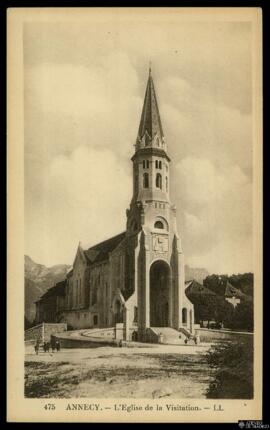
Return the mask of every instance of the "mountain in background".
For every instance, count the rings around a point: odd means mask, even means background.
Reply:
[[[71,266],[62,264],[53,266],[49,268],[43,265],[34,262],[29,256],[25,256],[25,318],[31,323],[35,317],[35,303],[49,288],[53,287],[55,283],[59,282],[65,279],[67,272],[70,270]],[[185,276],[186,280],[195,280],[201,283],[209,274],[204,268],[192,268],[187,265],[185,267]]]
[[[65,279],[67,273],[72,266],[62,264],[53,266],[49,268],[43,265],[34,262],[29,256],[25,256],[25,316],[28,321],[32,322],[35,316],[35,301],[39,299],[44,293],[56,283]]]

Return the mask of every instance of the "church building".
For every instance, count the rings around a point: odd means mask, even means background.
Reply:
[[[176,208],[170,199],[170,159],[167,145],[163,132],[153,80],[150,69],[135,148],[135,152],[131,159],[133,166],[133,193],[129,207],[126,211],[126,231],[119,234],[88,249],[83,249],[79,244],[72,269],[61,286],[61,300],[56,299],[55,320],[68,323],[73,329],[86,328],[100,328],[122,326],[124,339],[129,340],[136,334],[136,338],[143,341],[147,339],[147,334],[151,328],[169,327],[190,332],[194,330],[194,308],[185,293],[184,256],[177,228]],[[36,304],[37,311],[36,322],[46,321],[46,297],[42,297]]]

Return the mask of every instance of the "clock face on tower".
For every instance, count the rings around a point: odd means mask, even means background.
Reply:
[[[154,251],[158,253],[163,253],[168,252],[168,236],[154,234],[152,240],[152,246]]]

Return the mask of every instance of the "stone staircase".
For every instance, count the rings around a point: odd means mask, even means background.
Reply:
[[[185,339],[188,337],[186,334],[175,329],[170,327],[151,327],[151,330],[153,330],[157,336],[161,334],[163,338],[162,341],[163,344],[171,344],[180,345],[184,344]]]

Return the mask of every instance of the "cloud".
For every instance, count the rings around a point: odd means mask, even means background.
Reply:
[[[47,176],[44,182],[43,198],[40,204],[28,211],[27,222],[28,227],[27,234],[27,244],[30,250],[30,255],[34,255],[38,261],[46,261],[50,264],[61,263],[72,263],[78,242],[82,241],[84,247],[93,245],[99,241],[106,239],[125,230],[125,215],[122,209],[128,207],[131,196],[132,181],[119,162],[115,154],[109,150],[97,150],[84,146],[75,149],[70,156],[59,156],[54,159],[47,172]]]
[[[24,28],[25,136],[25,222],[26,252],[39,262],[47,264],[71,262],[79,239],[87,246],[125,229],[125,210],[131,198],[132,166],[130,159],[133,153],[139,124],[150,58],[163,126],[171,158],[171,184],[172,200],[178,206],[178,219],[184,241],[184,249],[187,262],[215,271],[238,270],[250,267],[251,239],[252,112],[251,97],[251,23],[235,22],[180,22],[175,15],[168,26],[166,19],[144,21],[134,16],[129,20],[110,21],[95,23],[28,23]]]
[[[176,180],[180,185],[177,198],[184,213],[182,229],[184,247],[189,263],[207,262],[207,267],[214,271],[224,271],[251,270],[252,264],[252,212],[251,207],[252,185],[249,179],[238,166],[225,167],[221,169],[206,159],[188,157],[182,160],[176,167]]]
[[[172,152],[173,157],[176,162],[185,157],[199,155],[215,162],[219,162],[220,165],[237,164],[245,169],[251,169],[252,161],[252,116],[239,110],[215,103],[211,96],[206,96],[200,93],[197,93],[194,87],[182,80],[168,79],[161,84],[160,98],[163,102],[159,105],[169,148]]]
[[[42,157],[45,155],[50,156],[76,147],[81,144],[87,144],[94,146],[113,147],[121,153],[132,138],[135,142],[139,118],[140,100],[137,95],[138,78],[126,55],[119,53],[110,69],[111,61],[102,66],[94,65],[90,68],[81,65],[45,63],[25,68],[25,86],[26,122],[31,122],[31,127],[27,130],[26,143],[28,152],[39,151]],[[119,70],[124,69],[126,74],[120,77]],[[130,117],[134,117],[138,120],[131,123]],[[36,121],[32,122],[35,116]]]

